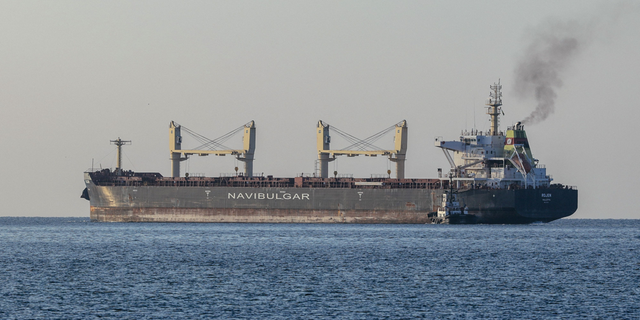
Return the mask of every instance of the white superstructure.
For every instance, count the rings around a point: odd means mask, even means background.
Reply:
[[[462,132],[459,141],[446,141],[439,137],[435,138],[435,146],[442,149],[450,164],[450,172],[458,188],[478,188],[482,187],[497,188],[529,188],[548,187],[553,179],[546,172],[546,167],[538,164],[538,160],[532,157],[524,127],[520,122],[513,126],[508,128],[506,134],[498,130],[499,118],[500,113],[504,114],[501,107],[502,103],[501,86],[499,82],[490,86],[491,90],[490,97],[487,102],[487,113],[491,118],[491,128],[488,133],[476,130]]]

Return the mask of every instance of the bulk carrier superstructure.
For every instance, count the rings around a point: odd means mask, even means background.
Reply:
[[[90,201],[90,218],[95,221],[128,222],[238,222],[261,223],[447,223],[448,218],[436,212],[447,212],[441,206],[451,190],[455,189],[456,201],[472,219],[451,219],[463,223],[514,224],[551,221],[569,216],[577,210],[577,188],[554,183],[544,167],[533,157],[523,125],[519,122],[502,133],[498,129],[502,103],[501,84],[490,85],[491,93],[487,103],[492,125],[488,133],[479,131],[463,132],[458,141],[446,141],[439,137],[435,139],[435,145],[443,151],[451,167],[447,174],[438,169],[438,177],[430,179],[408,179],[404,177],[404,165],[407,146],[408,130],[406,120],[394,125],[394,150],[330,150],[330,126],[319,120],[317,128],[319,174],[315,175],[303,175],[291,178],[280,178],[269,176],[253,176],[253,163],[255,148],[255,125],[253,121],[243,126],[243,148],[236,150],[182,150],[181,126],[172,121],[169,130],[172,177],[164,177],[159,173],[122,171],[120,163],[120,148],[127,142],[120,139],[111,142],[118,146],[118,164],[115,170],[86,171],[84,175],[86,187],[81,196]],[[328,163],[341,155],[388,156],[396,165],[396,177],[355,178],[334,176],[329,178]],[[214,177],[180,177],[180,162],[195,154],[233,155],[245,164],[245,172],[241,175]]]

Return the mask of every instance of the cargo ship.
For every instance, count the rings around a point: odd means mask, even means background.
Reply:
[[[450,166],[447,173],[440,169],[436,178],[404,178],[404,165],[407,147],[408,129],[406,120],[391,127],[394,133],[394,148],[387,150],[368,150],[371,139],[357,140],[350,148],[331,150],[330,126],[322,121],[317,123],[318,168],[315,173],[285,178],[253,174],[256,126],[253,120],[240,128],[243,132],[243,149],[221,149],[211,147],[220,144],[215,141],[206,141],[201,147],[194,149],[182,149],[182,131],[187,129],[173,121],[169,127],[169,141],[172,177],[165,177],[159,173],[126,171],[121,168],[121,147],[129,142],[119,139],[111,141],[118,147],[118,160],[116,169],[88,170],[83,174],[86,186],[81,196],[90,201],[90,218],[95,221],[114,222],[221,222],[244,223],[376,223],[409,224],[440,223],[437,212],[448,212],[450,208],[444,208],[455,192],[455,205],[464,208],[464,214],[445,220],[463,223],[504,224],[522,224],[536,222],[547,222],[569,216],[578,209],[578,188],[553,182],[545,168],[533,156],[523,124],[518,122],[503,132],[498,129],[499,117],[502,112],[502,87],[499,82],[492,85],[487,105],[487,113],[490,117],[491,127],[488,133],[476,130],[463,131],[458,140],[447,141],[437,136],[434,146],[442,150]],[[369,178],[329,175],[328,164],[339,156],[387,156],[396,166],[395,176],[373,176]],[[192,155],[234,155],[245,164],[244,172],[216,177],[180,175],[180,163]]]

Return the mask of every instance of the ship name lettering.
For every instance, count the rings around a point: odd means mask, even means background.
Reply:
[[[542,197],[548,198],[552,197],[552,194],[550,193],[544,193],[543,192]]]
[[[269,200],[310,200],[310,195],[307,193],[297,194],[299,193],[281,193],[283,194],[277,193],[228,193],[228,199],[238,199],[249,200],[253,199],[262,200],[266,199]]]

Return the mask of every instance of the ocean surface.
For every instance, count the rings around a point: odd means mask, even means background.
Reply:
[[[640,319],[640,220],[562,220],[546,224],[453,226],[445,225],[325,225],[303,224],[163,224],[90,222],[88,218],[28,218],[0,217],[0,319],[421,319],[555,319]]]

